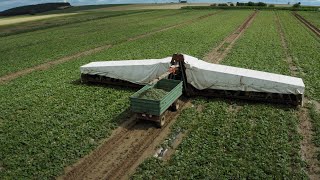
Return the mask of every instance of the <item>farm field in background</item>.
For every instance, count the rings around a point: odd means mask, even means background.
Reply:
[[[145,10],[143,11],[123,11],[101,12],[73,12],[77,14],[77,16],[68,16],[69,13],[63,13],[67,15],[66,16],[60,17],[53,17],[49,19],[39,20],[20,23],[11,24],[11,25],[0,26],[0,37],[16,34],[46,29],[65,25],[78,23],[88,21],[105,18],[118,16],[127,14],[143,12],[147,11],[149,10]],[[35,17],[46,15],[53,15],[51,14],[42,14]],[[6,20],[8,18],[2,18],[0,20],[2,23],[2,20]],[[22,16],[21,18],[27,17],[31,17],[29,16]],[[15,18],[17,17],[12,17]]]
[[[299,14],[306,18],[306,19],[312,23],[319,28],[320,28],[320,22],[319,13],[317,12],[299,12]]]
[[[52,178],[63,175],[65,168],[75,163],[105,141],[117,127],[121,126],[121,119],[129,115],[129,98],[137,89],[81,84],[79,66],[94,61],[132,59],[150,59],[166,57],[178,52],[202,58],[240,26],[254,11],[247,10],[157,10],[104,12],[100,11],[73,15],[66,20],[55,18],[34,22],[37,27],[30,27],[26,24],[21,24],[22,29],[26,26],[27,32],[22,31],[18,25],[0,27],[0,77],[32,67],[104,46],[100,51],[78,57],[42,71],[35,71],[0,85],[0,179],[25,178]],[[318,160],[310,162],[310,157],[304,157],[301,142],[305,137],[301,128],[301,109],[280,105],[248,102],[233,100],[195,98],[190,100],[193,106],[184,109],[172,126],[170,134],[160,146],[173,148],[172,138],[178,134],[183,137],[180,143],[165,161],[150,157],[142,163],[132,177],[135,179],[156,177],[160,179],[221,177],[222,178],[277,178],[298,179],[320,177],[320,172],[310,170],[310,163],[319,168]],[[311,143],[320,146],[320,116],[317,104],[320,100],[320,39],[295,18],[289,11],[259,11],[252,23],[235,43],[230,52],[221,62],[222,64],[301,77],[306,85],[306,117],[312,124],[313,138]],[[298,12],[315,25],[319,27],[320,12]],[[317,150],[314,158],[320,160]],[[48,21],[49,26],[43,26]]]

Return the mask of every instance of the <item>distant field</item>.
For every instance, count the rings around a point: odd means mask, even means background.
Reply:
[[[78,13],[68,13],[66,14],[59,14],[43,15],[35,15],[27,17],[26,16],[20,17],[14,17],[4,18],[0,19],[0,26],[6,25],[10,25],[13,24],[26,22],[40,20],[56,17],[67,16],[69,16],[77,14]]]
[[[72,11],[70,17],[63,14],[43,15],[51,18],[0,26],[0,78],[34,67],[66,58],[70,59],[40,71],[32,71],[8,82],[0,83],[0,179],[53,179],[63,174],[65,169],[93,151],[96,147],[106,142],[115,129],[122,127],[121,120],[129,114],[129,97],[137,90],[112,86],[88,85],[80,83],[80,66],[93,61],[107,61],[111,60],[164,58],[178,52],[191,55],[201,59],[218,46],[236,31],[255,10],[174,10],[185,4],[168,4],[164,5],[129,5],[87,9],[83,12]],[[178,134],[182,135],[181,141],[167,160],[160,160],[150,156],[137,168],[132,179],[203,179],[214,177],[221,179],[319,179],[320,155],[320,111],[316,103],[320,103],[320,39],[301,23],[288,11],[258,11],[255,17],[232,47],[221,63],[227,65],[301,77],[306,85],[306,98],[305,107],[294,107],[283,105],[221,99],[189,98],[190,107],[184,109],[169,130],[167,140],[157,146],[173,148],[172,137]],[[300,13],[316,25],[319,13]],[[170,8],[167,10],[146,10],[158,8]],[[140,132],[145,129],[133,129]]]
[[[151,9],[157,10],[166,9],[180,9],[181,7],[188,6],[208,6],[211,4],[209,3],[180,3],[164,4],[158,3],[160,4],[138,4],[122,6],[107,7],[103,9],[106,10],[118,11],[129,10],[134,10]]]

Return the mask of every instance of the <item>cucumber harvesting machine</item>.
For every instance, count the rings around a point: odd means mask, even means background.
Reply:
[[[210,63],[185,54],[174,54],[170,57],[159,59],[129,60],[103,61],[92,62],[80,67],[82,83],[95,83],[136,88],[142,88],[130,97],[130,110],[136,114],[136,118],[156,122],[158,127],[164,126],[166,119],[166,114],[167,110],[176,111],[180,108],[178,99],[182,96],[189,97],[195,97],[197,96],[218,98],[239,99],[286,104],[296,106],[303,106],[303,100],[305,88],[304,82],[301,78],[259,71],[229,66]]]

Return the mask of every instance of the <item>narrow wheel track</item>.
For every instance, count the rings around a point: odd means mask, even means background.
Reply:
[[[256,11],[250,15],[235,31],[226,38],[215,48],[204,57],[204,61],[205,60],[212,63],[220,63],[220,61],[222,61],[230,51],[235,43],[242,35],[245,31],[251,24],[255,18],[258,12],[259,11]]]
[[[151,156],[153,154],[156,147],[170,132],[170,128],[175,121],[182,109],[190,105],[189,101],[180,101],[181,107],[179,111],[175,112],[167,111],[166,117],[168,122],[160,129],[154,127],[154,124],[143,121],[136,122],[134,115],[129,118],[116,130],[114,132],[110,138],[90,154],[71,167],[67,168],[64,176],[57,178],[60,179],[126,179],[144,159]]]
[[[162,32],[179,27],[190,24],[209,17],[219,13],[223,11],[216,11],[216,12],[205,15],[189,20],[173,25],[165,27],[162,28],[145,34],[138,35],[134,37],[118,42],[119,43],[105,45],[91,49],[84,51],[68,56],[63,57],[59,59],[48,62],[38,65],[21,70],[1,76],[0,77],[0,84],[2,84],[8,82],[17,78],[31,73],[35,71],[43,70],[47,70],[53,66],[60,64],[77,59],[78,58],[94,54],[108,49],[116,45],[119,45],[124,43],[133,41],[149,36],[153,35],[157,33]]]
[[[309,178],[312,180],[320,179],[320,174],[319,176],[320,171],[319,162],[316,156],[318,149],[313,142],[313,134],[314,134],[312,125],[309,114],[308,109],[304,107],[300,107],[299,110],[298,114],[299,124],[298,129],[298,133],[303,137],[300,143],[300,154],[302,159],[307,163],[306,172]],[[285,38],[285,33],[277,12],[276,13],[276,18],[277,28],[280,35],[281,39],[282,46],[285,52],[286,58],[286,60],[289,66],[291,75],[297,76],[298,75],[297,68],[293,62],[288,47],[287,42]],[[309,100],[305,97],[305,102],[309,102]]]
[[[133,118],[135,117],[132,117],[122,124],[122,127],[118,128],[111,136],[108,141],[106,141],[98,148],[94,151],[88,156],[85,157],[83,161],[80,161],[74,165],[73,164],[73,168],[69,170],[67,168],[68,174],[66,175],[66,179],[77,179],[80,177],[84,177],[86,172],[89,169],[93,169],[96,163],[96,162],[100,162],[102,158],[112,151],[113,149],[108,147],[114,146],[116,144],[120,144],[123,140],[124,138],[128,136],[128,135],[135,125],[136,121]]]
[[[303,17],[297,13],[296,12],[292,12],[293,15],[308,28],[313,32],[319,37],[320,37],[320,29],[319,29]]]
[[[298,68],[297,67],[294,63],[291,55],[290,54],[287,42],[285,38],[285,33],[281,22],[279,18],[279,16],[277,12],[275,12],[275,16],[276,26],[281,39],[281,44],[284,51],[286,57],[286,61],[289,66],[290,71],[291,75],[296,76],[297,76],[297,72]]]

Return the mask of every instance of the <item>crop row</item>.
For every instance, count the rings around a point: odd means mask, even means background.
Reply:
[[[108,44],[113,44],[138,35],[163,28],[164,27],[188,20],[208,13],[211,11],[197,12],[190,12],[178,11],[185,13],[158,18],[167,14],[167,10],[154,13],[148,12],[140,14],[134,14],[92,21],[55,28],[10,36],[1,38],[0,45],[0,50],[1,54],[0,59],[0,76],[5,74],[53,60],[79,52]]]
[[[258,17],[241,39],[233,49],[231,54],[221,63],[226,64],[233,66],[265,71],[270,72],[283,74],[290,75],[289,67],[285,59],[284,49],[282,47],[279,33],[277,30],[275,19],[275,14],[271,11],[272,12],[264,11],[260,12]],[[268,26],[267,30],[264,26]]]
[[[288,42],[290,54],[292,54],[294,62],[299,68],[299,75],[303,78],[306,85],[306,96],[311,100],[320,101],[320,80],[319,82],[320,72],[319,70],[320,66],[320,55],[319,51],[320,47],[320,38],[316,37],[312,32],[290,14],[286,12],[281,12],[281,22],[283,25],[287,42]],[[312,123],[314,133],[314,141],[319,148],[320,144],[320,125],[319,121],[320,113],[314,108],[316,107],[311,107],[310,111],[310,116]],[[318,151],[318,158],[320,161],[320,151]]]
[[[299,154],[300,146],[299,147],[300,136],[297,130],[298,120],[295,109],[279,105],[251,103],[229,100],[231,101],[220,100],[194,99],[193,103],[195,107],[185,110],[174,126],[172,135],[181,132],[187,134],[173,156],[169,161],[165,163],[154,158],[150,158],[139,167],[133,178],[140,179],[145,179],[153,177],[157,177],[157,179],[175,179],[179,178],[196,179],[205,179],[208,177],[217,177],[217,179],[299,179],[307,177],[304,173],[302,161]],[[274,11],[260,11],[253,23],[246,31],[244,35],[238,40],[223,64],[231,65],[270,72],[288,74],[289,65],[285,62],[285,55],[281,46],[280,37],[277,31]]]
[[[301,76],[306,84],[307,94],[305,94],[309,97],[319,101],[320,99],[320,83],[319,79],[320,75],[320,60],[319,62],[320,56],[319,52],[320,46],[320,39],[318,38],[309,30],[289,13],[287,12],[280,12],[280,19],[284,29],[286,38],[289,48],[290,53],[293,57],[293,61],[299,68],[299,76]]]
[[[76,15],[70,14],[66,14],[65,16],[59,17],[55,17],[48,19],[27,22],[2,26],[0,26],[0,37],[8,36],[27,32],[31,32],[33,31],[46,29],[54,27],[61,26],[89,21],[94,20],[107,18],[124,15],[136,13],[141,13],[146,11],[111,11],[109,12],[93,12],[81,13]]]
[[[289,108],[279,107],[275,107],[271,105],[251,104],[242,104],[232,101],[230,102],[199,99],[192,101],[196,108],[199,104],[203,110],[200,112],[195,108],[186,109],[180,116],[173,130],[175,132],[187,133],[179,146],[169,161],[164,163],[160,160],[153,158],[146,160],[137,170],[132,179],[146,179],[154,177],[158,179],[205,179],[208,177],[216,177],[219,179],[287,179],[301,179],[305,176],[301,167],[302,163],[298,155],[299,145],[299,136],[296,131],[298,121],[293,110]]]
[[[309,12],[299,11],[301,12],[297,12],[301,15],[307,20],[317,27],[318,28],[320,29],[320,12],[315,11],[313,12]]]
[[[71,164],[97,146],[102,138],[108,136],[117,125],[119,119],[129,106],[128,97],[135,91],[130,89],[83,85],[78,82],[79,76],[79,66],[89,62],[99,60],[122,59],[162,58],[177,52],[185,53],[200,57],[240,25],[252,11],[231,11],[217,14],[189,25],[163,32],[138,40],[117,45],[103,52],[59,65],[46,71],[35,72],[0,86],[0,106],[1,110],[0,119],[0,130],[2,134],[0,141],[0,157],[3,169],[0,173],[0,178],[51,178],[61,173],[64,167]],[[193,15],[200,15],[204,12],[196,11]]]

